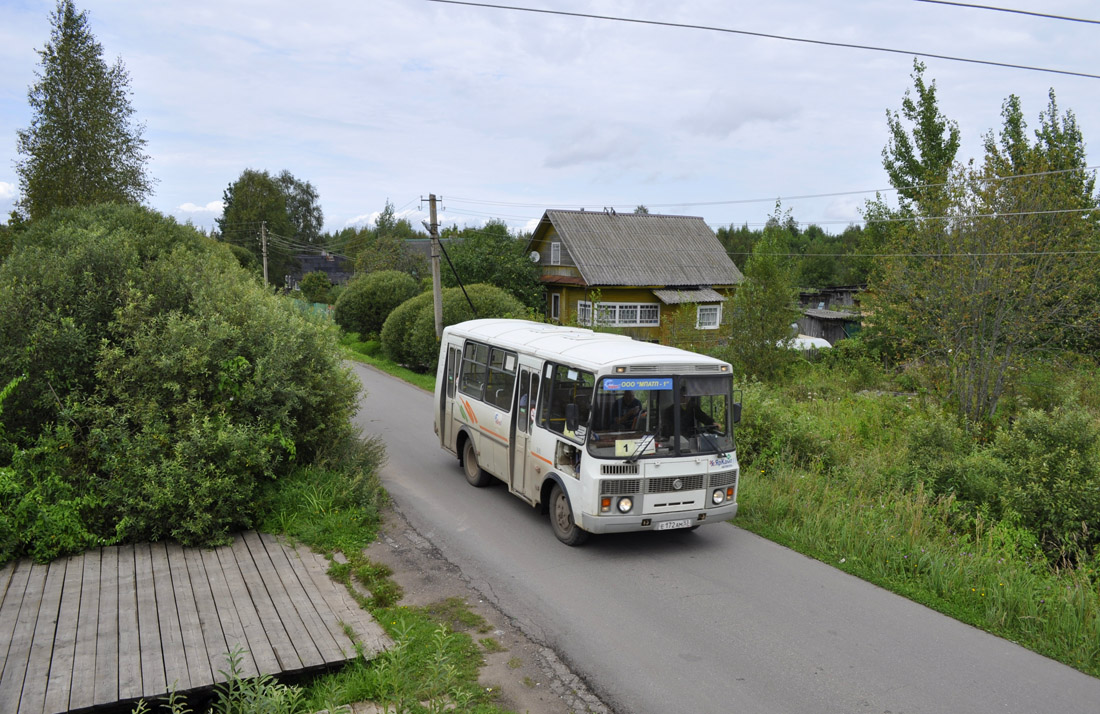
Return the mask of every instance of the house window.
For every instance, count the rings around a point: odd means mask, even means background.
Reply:
[[[638,303],[611,303],[601,302],[596,304],[596,320],[599,325],[610,326],[659,326],[660,308],[658,304]],[[591,325],[593,316],[593,306],[591,302],[585,301],[579,301],[577,310],[578,322],[583,325]]]
[[[560,242],[551,242],[551,256],[550,261],[551,265],[561,265],[561,246]]]
[[[553,293],[551,296],[551,305],[550,316],[552,320],[560,320],[560,293]]]
[[[697,309],[697,318],[696,329],[704,330],[705,329],[718,329],[721,319],[721,304],[713,304],[711,305],[699,305]]]
[[[592,317],[592,306],[590,302],[583,301],[579,301],[577,305],[577,319],[579,324],[584,325],[590,325]]]

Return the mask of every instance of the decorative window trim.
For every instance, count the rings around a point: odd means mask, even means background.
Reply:
[[[596,320],[599,325],[621,327],[658,327],[660,323],[660,305],[656,303],[620,303],[598,302],[596,306]],[[577,306],[577,315],[578,323],[582,325],[592,325],[593,303],[589,301],[578,301]]]
[[[550,245],[550,264],[556,266],[561,265],[561,243],[558,241],[553,241]]]
[[[701,304],[697,306],[697,314],[696,329],[703,330],[711,330],[720,328],[722,313],[722,306],[719,302],[718,304]],[[703,319],[706,314],[707,320]]]

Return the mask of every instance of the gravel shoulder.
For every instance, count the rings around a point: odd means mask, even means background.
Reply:
[[[490,637],[501,645],[500,651],[481,650],[485,661],[480,676],[481,685],[500,690],[498,702],[502,707],[521,714],[613,714],[562,661],[551,649],[527,636],[513,621],[498,610],[471,585],[458,567],[446,559],[434,545],[411,526],[395,505],[386,508],[379,538],[363,552],[372,562],[387,565],[393,572],[392,579],[403,588],[404,596],[399,604],[416,607],[425,606],[455,598],[464,600],[469,610],[481,616],[490,625],[486,633],[471,633],[476,641]]]

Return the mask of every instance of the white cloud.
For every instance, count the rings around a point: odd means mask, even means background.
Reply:
[[[17,194],[17,189],[15,185],[10,183],[0,181],[0,199],[7,200],[15,198]]]
[[[208,213],[221,214],[224,208],[224,204],[221,200],[210,202],[202,206],[190,202],[180,205],[176,210],[183,213]]]

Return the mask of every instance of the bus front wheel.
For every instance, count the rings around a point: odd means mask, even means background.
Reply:
[[[463,451],[463,467],[466,480],[473,486],[480,488],[487,486],[491,483],[492,478],[490,474],[480,467],[478,463],[474,445],[472,439],[466,439]]]
[[[578,546],[584,543],[588,538],[589,534],[577,526],[573,516],[568,497],[560,485],[555,484],[550,494],[550,514],[551,524],[555,535],[559,541],[570,546]]]

